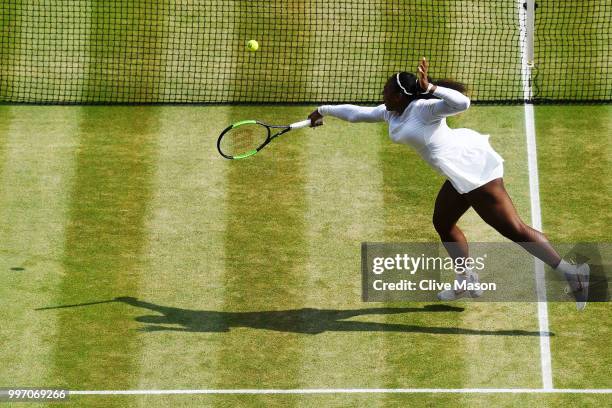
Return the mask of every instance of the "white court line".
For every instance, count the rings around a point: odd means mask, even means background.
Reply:
[[[535,268],[536,284],[538,300],[538,316],[540,336],[540,345],[541,367],[543,388],[548,389],[553,389],[551,354],[550,348],[549,327],[546,289],[544,277],[544,265],[542,261],[534,258]],[[537,154],[535,137],[533,105],[529,104],[525,104],[525,118],[527,134],[528,160],[530,188],[532,228],[542,231],[541,212],[539,194],[539,181],[537,165]]]
[[[472,393],[479,394],[608,394],[612,393],[612,389],[554,389],[532,388],[476,388],[454,389],[428,388],[399,388],[395,389],[373,388],[349,388],[327,389],[215,389],[193,390],[120,390],[68,391],[72,395],[158,395],[181,394],[368,394],[391,393],[445,393],[468,394]]]
[[[544,263],[538,259],[534,259],[535,273],[538,301],[537,305],[540,337],[540,348],[541,370],[543,389],[549,390],[553,389],[551,354],[550,348],[549,329],[546,289],[544,278]],[[530,195],[531,213],[531,223],[533,228],[542,231],[542,226],[537,155],[535,125],[533,104],[526,102],[524,106],[528,162]],[[528,36],[526,23],[527,19],[526,11],[523,7],[523,0],[518,0],[520,42],[522,66],[522,79],[524,98],[528,102],[532,98],[531,75],[531,67],[528,60],[527,40],[533,42],[533,33]]]

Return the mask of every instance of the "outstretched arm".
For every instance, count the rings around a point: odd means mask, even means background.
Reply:
[[[385,120],[386,109],[384,105],[380,105],[376,107],[366,107],[345,104],[341,105],[323,105],[308,116],[312,120],[314,127],[321,123],[320,121],[323,116],[332,116],[350,122],[379,122]]]

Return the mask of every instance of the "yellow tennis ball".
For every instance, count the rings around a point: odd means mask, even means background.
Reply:
[[[247,49],[250,51],[257,51],[259,48],[259,43],[255,40],[249,40],[247,43]]]

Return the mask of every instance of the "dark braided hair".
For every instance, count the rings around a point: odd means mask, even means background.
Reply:
[[[388,79],[393,85],[398,93],[405,95],[411,100],[422,99],[428,99],[435,98],[435,96],[428,94],[424,94],[418,83],[418,77],[412,73],[404,72],[399,72],[399,85],[398,82],[398,74],[395,74]],[[467,92],[467,87],[462,83],[453,80],[447,79],[434,80],[428,76],[428,81],[436,86],[440,86],[456,90],[464,94]]]

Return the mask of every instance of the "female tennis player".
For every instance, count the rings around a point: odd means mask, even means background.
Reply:
[[[384,104],[374,107],[363,107],[352,105],[323,105],[309,115],[313,126],[321,125],[323,116],[331,116],[351,122],[371,122],[386,121],[389,125],[389,135],[393,142],[407,145],[415,149],[422,158],[437,171],[447,177],[436,198],[432,223],[452,259],[469,257],[467,239],[457,225],[459,218],[472,206],[482,219],[505,237],[515,242],[563,275],[568,282],[580,310],[584,308],[586,303],[590,270],[587,264],[575,266],[562,259],[542,233],[525,224],[519,216],[504,186],[503,179],[503,159],[489,144],[488,137],[470,129],[450,129],[445,118],[467,110],[470,105],[470,99],[463,94],[465,87],[457,82],[446,80],[432,82],[428,75],[428,63],[424,56],[418,66],[418,76],[405,72],[397,73],[389,78],[383,90]],[[468,295],[475,297],[481,296],[482,291],[453,290],[441,291],[437,296],[442,300],[453,300]],[[455,275],[455,281],[479,282],[476,271],[469,270]]]

